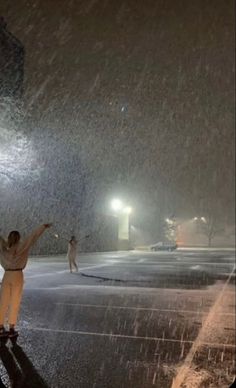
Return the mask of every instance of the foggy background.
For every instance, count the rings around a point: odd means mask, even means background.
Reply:
[[[208,241],[201,224],[189,222],[195,217],[203,217],[214,222],[216,234],[212,244],[234,245],[234,103],[234,2],[215,0],[191,2],[182,0],[114,1],[24,1],[11,2],[0,0],[0,13],[7,23],[7,28],[24,46],[24,72],[23,91],[16,97],[2,89],[0,108],[0,221],[1,234],[7,234],[9,230],[18,228],[23,234],[42,222],[53,222],[56,231],[64,235],[76,234],[81,237],[90,233],[90,238],[81,244],[81,250],[110,250],[116,248],[117,225],[109,204],[113,197],[121,198],[134,208],[130,218],[132,242],[134,246],[150,244],[165,239],[167,217],[178,220],[183,245],[206,245]],[[63,252],[66,248],[65,243],[44,235],[38,252]]]

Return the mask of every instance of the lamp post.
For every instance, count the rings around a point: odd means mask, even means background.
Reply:
[[[131,207],[124,204],[123,203],[120,199],[113,199],[111,203],[111,207],[115,216],[118,218],[118,249],[122,250],[126,250],[129,249],[130,241],[130,214],[132,213],[132,209]]]

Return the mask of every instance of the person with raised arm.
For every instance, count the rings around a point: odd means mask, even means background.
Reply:
[[[15,329],[15,324],[16,326],[21,300],[24,280],[23,271],[27,264],[30,249],[44,232],[44,231],[53,225],[48,223],[37,228],[29,237],[22,241],[20,233],[17,231],[11,231],[8,236],[7,240],[0,236],[0,262],[5,272],[2,280],[0,296],[0,338],[8,335],[9,339],[17,338],[18,333]],[[8,321],[9,329],[8,333],[5,327],[6,321]]]

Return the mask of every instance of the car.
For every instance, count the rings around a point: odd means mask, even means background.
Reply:
[[[174,242],[159,242],[155,244],[150,246],[150,250],[153,251],[173,251],[177,249],[178,247],[176,243]]]

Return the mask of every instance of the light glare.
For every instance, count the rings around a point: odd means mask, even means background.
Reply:
[[[118,199],[113,199],[111,203],[111,206],[114,211],[118,211],[122,210],[123,206],[122,201]]]
[[[123,213],[130,214],[132,213],[132,208],[128,206],[126,207],[125,207],[123,211],[125,212]]]

